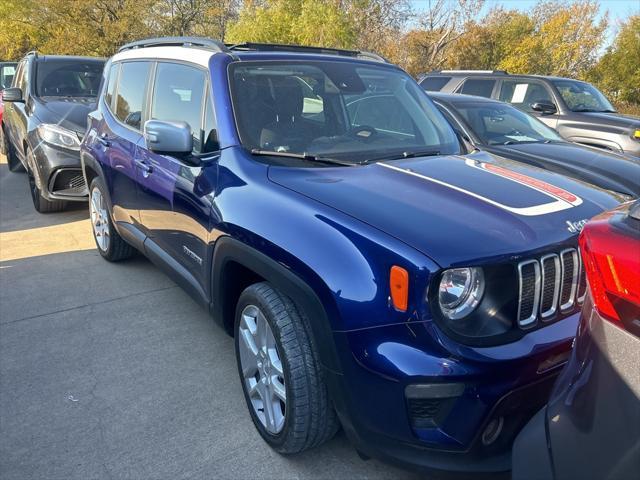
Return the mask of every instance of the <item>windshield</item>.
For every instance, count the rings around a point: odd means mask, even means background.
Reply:
[[[489,145],[501,145],[558,141],[562,141],[561,137],[553,130],[543,124],[535,118],[509,105],[495,103],[475,103],[471,104],[456,104],[455,108],[482,143]]]
[[[48,61],[38,62],[36,74],[36,96],[91,97],[96,97],[99,88],[104,62],[100,61]]]
[[[308,62],[245,62],[233,64],[230,71],[231,90],[237,126],[242,144],[250,150],[255,150],[331,158],[355,163],[403,155],[408,156],[420,154],[453,154],[459,152],[459,143],[452,129],[423,91],[412,78],[400,70],[338,61],[312,61]]]
[[[614,108],[604,95],[592,85],[588,83],[568,80],[557,80],[552,82],[560,93],[568,108],[575,112],[615,112]]]

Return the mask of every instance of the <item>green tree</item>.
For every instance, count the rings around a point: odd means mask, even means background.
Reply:
[[[251,0],[246,0],[240,11],[238,20],[229,26],[224,40],[232,43],[257,42],[309,45],[318,45],[341,48],[355,48],[357,32],[345,11],[341,7],[341,2],[334,0],[319,2],[312,0],[275,0],[267,2],[258,2]]]
[[[640,15],[635,15],[628,18],[621,26],[612,46],[606,52],[588,75],[588,79],[593,81],[614,101],[632,105],[640,107]],[[640,113],[640,108],[635,109]]]

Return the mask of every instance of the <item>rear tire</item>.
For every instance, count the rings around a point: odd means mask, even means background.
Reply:
[[[245,397],[253,422],[261,436],[273,449],[283,454],[297,453],[319,445],[333,437],[339,428],[337,416],[330,401],[317,353],[306,321],[291,300],[263,281],[253,285],[243,291],[237,303],[235,325],[235,341],[237,364]],[[270,404],[272,413],[266,414]]]
[[[89,192],[89,199],[90,219],[92,226],[92,230],[98,251],[103,258],[111,262],[115,262],[127,259],[135,255],[136,250],[121,237],[115,229],[113,223],[106,195],[107,189],[100,177],[95,177],[90,185]]]
[[[30,191],[34,207],[39,213],[50,213],[62,211],[65,206],[65,202],[61,200],[47,200],[42,194],[40,189],[37,185],[33,171],[27,169],[27,173]],[[35,161],[31,150],[27,148],[26,155],[28,160],[32,160],[28,164],[35,166]]]

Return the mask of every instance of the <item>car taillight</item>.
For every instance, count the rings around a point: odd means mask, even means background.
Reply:
[[[637,334],[640,330],[640,222],[633,213],[627,214],[628,205],[599,215],[586,224],[579,237],[580,249],[594,306],[600,315],[622,327]],[[633,210],[640,210],[640,203],[635,203]]]

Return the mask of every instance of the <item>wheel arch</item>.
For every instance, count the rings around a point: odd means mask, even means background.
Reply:
[[[214,318],[232,336],[235,318],[235,309],[239,296],[247,286],[260,281],[265,281],[290,298],[302,312],[308,323],[316,347],[319,353],[321,365],[339,374],[341,369],[326,308],[315,291],[295,273],[277,261],[248,245],[231,237],[223,237],[217,240],[213,255],[212,266],[212,287],[210,308]]]

